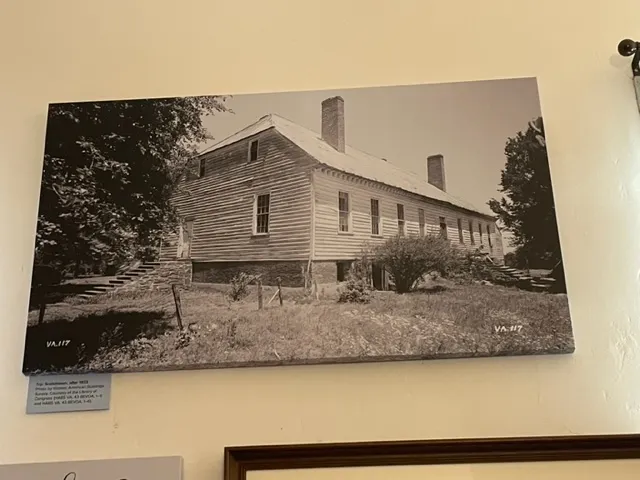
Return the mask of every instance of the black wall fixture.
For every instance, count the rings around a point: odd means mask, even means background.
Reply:
[[[639,110],[640,110],[640,42],[628,39],[623,39],[618,45],[618,53],[623,56],[628,57],[632,57],[631,66],[637,101]]]

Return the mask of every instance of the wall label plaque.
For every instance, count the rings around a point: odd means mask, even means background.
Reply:
[[[182,480],[182,457],[173,456],[169,457],[128,458],[122,459],[92,460],[65,462],[35,463],[0,465],[0,478],[15,480],[42,480],[46,479],[57,480],[131,480],[142,479],[165,480]]]
[[[30,377],[29,382],[26,413],[31,414],[98,410],[108,410],[110,405],[111,375],[107,374],[83,374],[76,375],[36,376]]]

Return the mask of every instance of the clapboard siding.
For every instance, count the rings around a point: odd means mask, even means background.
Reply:
[[[235,261],[300,260],[308,259],[310,253],[311,203],[310,167],[314,162],[307,154],[272,128],[258,134],[205,155],[205,174],[202,178],[184,179],[173,200],[180,217],[194,219],[191,258],[195,261]],[[254,194],[271,193],[269,236],[253,236],[254,210]],[[249,141],[259,139],[259,157],[257,161],[248,163]],[[167,249],[163,249],[162,258],[176,254],[175,239],[167,239]]]
[[[361,251],[363,244],[367,243],[372,245],[383,242],[387,238],[398,235],[397,204],[404,204],[406,235],[415,235],[419,233],[418,208],[425,210],[425,233],[437,234],[440,230],[439,219],[445,216],[448,236],[453,245],[471,249],[484,245],[489,252],[485,225],[490,224],[492,233],[493,254],[498,255],[495,241],[497,233],[494,222],[488,218],[460,209],[443,205],[413,194],[386,187],[380,184],[329,169],[323,168],[314,171],[313,177],[315,200],[315,237],[314,260],[346,260],[355,258]],[[352,228],[349,233],[339,233],[338,191],[349,192]],[[382,236],[373,236],[371,232],[370,202],[372,198],[378,198],[382,225]],[[457,219],[462,218],[463,226],[463,243],[459,242]],[[475,230],[475,244],[472,246],[469,232],[469,219]],[[483,227],[482,243],[478,232],[479,222]]]
[[[503,239],[502,234],[499,229],[496,228],[495,240],[494,251],[494,258],[501,263],[505,262],[504,261],[504,254]]]
[[[160,261],[168,261],[175,260],[177,252],[178,242],[178,233],[173,233],[162,239],[162,240],[159,258]]]

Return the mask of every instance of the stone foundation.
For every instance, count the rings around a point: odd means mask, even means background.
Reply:
[[[313,277],[318,284],[333,284],[337,283],[337,265],[336,261],[315,261],[312,265],[312,273]]]
[[[292,287],[304,287],[304,271],[307,267],[307,261],[298,261],[282,262],[266,261],[264,262],[193,262],[193,281],[200,283],[213,283],[226,284],[230,283],[232,278],[242,272],[253,275],[261,275],[263,285],[277,286],[277,278],[280,277],[283,286]],[[338,261],[314,261],[312,265],[312,275],[318,284],[338,284]]]
[[[203,283],[217,283],[228,284],[233,277],[243,272],[247,274],[256,275],[260,274],[263,285],[269,285],[273,286],[277,285],[277,277],[281,278],[282,286],[291,287],[304,287],[304,269],[306,269],[307,262],[301,261],[277,262],[269,261],[263,262],[194,262],[193,267],[193,281]]]
[[[169,289],[173,283],[179,285],[185,288],[190,288],[192,280],[192,263],[190,259],[175,259],[177,260],[163,261],[152,270],[145,274],[130,281],[124,285],[115,288],[109,293],[122,293],[137,292],[149,290]]]

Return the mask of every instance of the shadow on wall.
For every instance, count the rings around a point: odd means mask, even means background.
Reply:
[[[141,335],[147,338],[154,338],[173,328],[163,311],[152,311],[134,312],[107,312],[81,316],[72,321],[58,320],[27,327],[23,372],[29,374],[54,372],[58,373],[64,369],[68,369],[70,373],[76,369],[82,370],[82,366],[92,359],[100,348],[110,349],[125,345]]]

